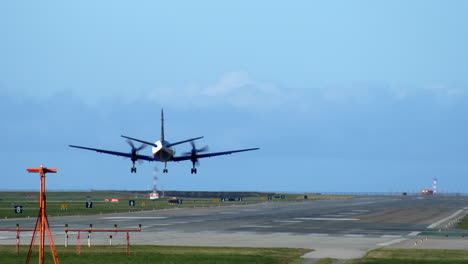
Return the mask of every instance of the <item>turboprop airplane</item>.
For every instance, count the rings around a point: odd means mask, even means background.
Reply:
[[[186,160],[190,160],[193,165],[191,171],[192,174],[196,174],[197,170],[196,166],[199,165],[198,159],[216,156],[227,155],[239,152],[258,150],[260,148],[252,148],[219,152],[200,154],[199,153],[208,151],[208,146],[198,149],[196,147],[194,141],[204,137],[197,137],[173,143],[171,143],[165,140],[164,131],[164,114],[162,109],[161,114],[161,136],[160,140],[154,143],[122,135],[120,136],[127,139],[127,143],[131,146],[131,152],[129,153],[113,151],[101,149],[85,147],[73,145],[69,145],[70,147],[90,150],[102,153],[130,158],[133,165],[131,169],[131,173],[136,173],[136,169],[135,162],[139,160],[164,162],[164,166],[163,173],[168,173],[167,163],[172,161],[177,162]],[[191,143],[192,148],[190,152],[183,153],[183,156],[175,156],[175,151],[171,147],[187,142]],[[141,155],[137,153],[148,145],[152,146],[152,156]],[[132,141],[143,143],[139,148],[135,147]]]

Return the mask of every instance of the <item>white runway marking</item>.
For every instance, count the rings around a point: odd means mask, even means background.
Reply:
[[[357,212],[342,212],[344,213],[339,213],[339,215],[355,215],[360,213]]]
[[[386,242],[381,243],[377,244],[377,246],[381,246],[383,247],[388,246],[399,243],[407,239],[405,238],[399,238],[401,239],[397,239]]]
[[[221,212],[221,214],[238,214],[241,212],[233,211],[229,211],[225,212]]]
[[[344,235],[344,237],[364,237],[364,235],[360,234],[348,234]]]
[[[13,239],[16,237],[0,237],[0,240]]]
[[[417,231],[413,231],[415,232],[411,232],[411,233],[407,235],[411,236],[415,236],[420,235],[418,234],[422,232]]]
[[[403,236],[399,235],[382,235],[381,238],[400,238]]]
[[[276,220],[273,222],[282,223],[300,223],[303,221],[295,220]]]
[[[318,236],[322,237],[325,236],[329,236],[329,234],[317,233],[310,233],[306,235],[311,236]]]
[[[451,215],[432,224],[427,227],[428,228],[435,228],[440,225],[449,220],[452,218],[456,217],[457,216],[463,212],[465,211],[463,210],[458,210],[458,211]]]
[[[293,219],[300,220],[308,220],[325,221],[357,221],[361,219],[353,218],[295,218]]]
[[[370,212],[370,210],[352,210],[353,212],[357,212],[361,213]]]

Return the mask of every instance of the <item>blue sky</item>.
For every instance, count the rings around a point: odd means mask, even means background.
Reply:
[[[439,191],[468,193],[468,32],[467,3],[463,1],[193,1],[182,2],[144,1],[64,1],[19,2],[9,1],[0,4],[0,95],[2,190],[38,189],[38,176],[25,173],[26,168],[42,164],[58,168],[59,173],[48,177],[47,188],[73,190],[106,189],[142,190],[151,187],[154,166],[162,170],[162,163],[145,163],[138,165],[138,174],[130,174],[131,162],[122,158],[69,148],[71,144],[121,151],[130,151],[121,134],[153,141],[160,138],[160,109],[165,109],[167,139],[172,142],[203,135],[197,146],[209,145],[211,152],[260,146],[259,151],[201,160],[197,175],[190,175],[191,162],[169,163],[169,174],[159,174],[158,185],[166,189],[189,190],[321,192],[387,192],[418,191],[432,186],[432,178],[439,178]],[[179,154],[190,149],[188,144],[175,147]]]

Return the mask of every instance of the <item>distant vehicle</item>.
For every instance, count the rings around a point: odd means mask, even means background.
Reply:
[[[435,192],[431,189],[423,189],[421,192],[422,195],[433,195],[434,193]]]
[[[176,162],[187,160],[191,161],[193,165],[191,172],[192,174],[196,174],[198,169],[195,167],[199,164],[198,159],[216,156],[227,155],[239,152],[258,150],[260,148],[252,148],[219,152],[200,154],[199,153],[208,151],[208,146],[198,149],[196,147],[194,141],[204,137],[198,137],[185,140],[174,143],[171,143],[165,140],[164,131],[164,113],[161,109],[161,136],[160,140],[153,143],[122,135],[120,136],[127,139],[127,143],[131,146],[131,152],[129,153],[113,151],[101,149],[85,147],[73,145],[69,145],[69,147],[84,149],[112,155],[127,157],[131,159],[133,165],[131,168],[131,173],[136,173],[137,170],[135,164],[136,160],[155,161],[164,162],[163,174],[168,172],[167,166],[167,162],[173,161]],[[175,156],[175,152],[171,147],[187,142],[191,143],[192,148],[190,152],[186,152],[183,156]],[[137,153],[148,145],[152,146],[152,156],[141,155]],[[136,148],[132,141],[143,143],[140,147]]]
[[[159,193],[155,192],[151,192],[153,193],[150,193],[149,197],[151,201],[152,200],[159,199]]]

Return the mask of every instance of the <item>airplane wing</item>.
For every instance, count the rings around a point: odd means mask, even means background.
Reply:
[[[78,148],[82,149],[95,151],[101,153],[109,154],[111,155],[120,156],[124,157],[131,158],[131,153],[127,153],[123,152],[112,151],[100,149],[85,147],[73,145],[69,145],[69,147]],[[140,160],[153,161],[154,161],[154,158],[150,156],[138,155],[135,156]]]
[[[234,153],[241,152],[257,150],[260,148],[248,148],[250,149],[245,149],[228,151],[211,153],[201,154],[197,154],[196,158],[205,158],[209,157],[225,155],[229,155]],[[186,156],[173,157],[171,160],[176,162],[180,161],[189,160],[193,157],[190,155]]]

